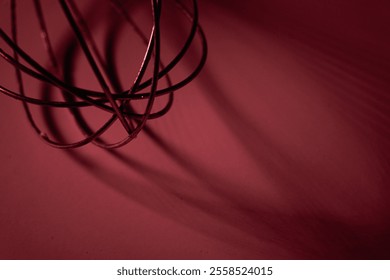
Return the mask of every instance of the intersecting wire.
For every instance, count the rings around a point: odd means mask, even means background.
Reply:
[[[82,50],[103,92],[79,88],[60,79],[60,67],[53,50],[43,13],[40,0],[34,0],[34,5],[42,36],[43,45],[48,55],[51,66],[50,72],[30,56],[18,45],[16,0],[11,0],[10,4],[11,22],[11,38],[0,27],[0,37],[13,51],[12,56],[0,48],[0,55],[5,61],[14,66],[16,79],[19,93],[0,85],[0,92],[8,96],[21,101],[29,122],[32,127],[43,140],[50,145],[57,148],[67,149],[80,147],[89,143],[93,143],[103,148],[118,148],[128,143],[135,138],[144,127],[149,119],[159,118],[167,113],[173,104],[173,92],[189,84],[200,72],[206,62],[207,54],[207,44],[204,32],[199,24],[197,0],[192,0],[192,12],[178,0],[175,1],[179,10],[191,23],[191,29],[182,48],[168,64],[164,65],[161,59],[160,19],[162,8],[162,0],[152,0],[153,26],[149,38],[142,33],[137,23],[128,15],[123,6],[114,0],[109,0],[117,13],[131,25],[146,46],[146,51],[137,75],[129,90],[121,91],[115,84],[99,52],[96,44],[81,14],[73,0],[58,0],[64,14],[75,35]],[[41,130],[35,121],[28,104],[30,104],[60,108],[68,108],[74,117],[78,126],[86,137],[73,143],[62,143],[49,138],[47,134]],[[192,44],[197,34],[201,43],[201,57],[196,67],[190,74],[180,81],[173,84],[169,75],[170,71],[174,69],[183,58]],[[22,72],[34,78],[60,90],[65,101],[57,101],[40,99],[27,96],[22,77]],[[98,130],[94,131],[87,125],[80,112],[82,108],[91,106],[113,114]],[[114,143],[107,143],[100,138],[118,119],[127,133],[126,137]],[[164,108],[156,112],[152,112],[155,99],[164,95],[170,96]],[[143,113],[136,113],[132,108],[130,102],[137,100],[148,100]],[[152,64],[152,77],[142,82],[149,64]],[[168,85],[160,90],[158,84],[161,78],[166,79]],[[117,92],[112,92],[113,87]],[[22,57],[24,63],[20,62]]]

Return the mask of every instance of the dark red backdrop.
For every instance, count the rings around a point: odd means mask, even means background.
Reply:
[[[201,22],[206,32],[209,45],[209,59],[200,77],[193,83],[177,93],[174,106],[167,116],[149,123],[149,129],[128,145],[112,153],[90,146],[70,152],[50,148],[37,138],[27,123],[20,103],[0,94],[0,259],[271,259],[277,258],[355,259],[390,258],[390,226],[388,132],[389,122],[390,22],[387,1],[282,0],[268,1],[249,0],[243,1],[201,0],[200,4]],[[45,55],[40,44],[36,20],[29,4],[23,2],[20,6],[21,45],[27,48],[44,63]],[[55,1],[43,1],[60,50],[65,22]],[[2,61],[0,65],[0,83],[16,89],[12,68]],[[95,85],[94,79],[81,63],[78,77],[80,85]],[[182,34],[186,29],[171,23],[172,32],[167,32],[169,49],[176,47],[175,34]],[[9,34],[8,2],[1,1],[1,26]],[[195,47],[176,75],[188,71],[197,56]],[[40,89],[27,81],[29,91],[33,95]],[[95,4],[96,17],[106,11]],[[61,125],[67,130],[67,118]],[[143,14],[134,6],[141,20]],[[131,45],[132,51],[143,47]],[[129,78],[124,70],[122,79]]]

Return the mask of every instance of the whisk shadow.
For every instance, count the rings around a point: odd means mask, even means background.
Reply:
[[[248,253],[248,258],[313,258],[358,258],[383,257],[385,252],[375,250],[381,246],[380,241],[375,241],[377,236],[371,236],[369,242],[363,236],[370,231],[363,231],[339,221],[330,215],[321,212],[313,213],[292,213],[251,203],[230,190],[236,187],[229,180],[218,176],[200,164],[179,148],[172,145],[160,135],[147,126],[145,132],[153,142],[157,146],[188,175],[186,179],[161,169],[154,168],[116,150],[106,152],[127,168],[140,173],[146,182],[139,182],[121,174],[99,162],[85,156],[77,150],[66,151],[74,160],[109,186],[129,199],[179,223],[212,237],[245,249]],[[230,98],[224,94],[223,87],[213,78],[211,69],[206,67],[200,79],[206,99],[225,122],[232,133],[238,131],[241,133],[233,133],[250,158],[254,161],[260,170],[268,174],[284,195],[298,199],[294,193],[304,193],[308,185],[314,184],[319,174],[308,174],[313,168],[292,158],[286,149],[271,140],[262,130],[260,125],[255,124],[244,115]],[[60,140],[65,140],[54,120],[49,107],[45,107],[44,112],[50,132]],[[72,72],[76,50],[69,45],[63,47],[67,54],[64,61],[65,73]],[[119,32],[117,26],[113,25],[109,30],[110,41],[108,39],[106,49],[114,49]],[[107,64],[114,83],[119,84],[113,61]],[[280,251],[264,250],[264,244],[275,246]],[[66,77],[66,82],[71,82],[71,77]],[[305,178],[305,184],[301,184],[301,178]]]

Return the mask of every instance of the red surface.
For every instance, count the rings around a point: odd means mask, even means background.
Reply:
[[[142,132],[136,140],[113,153],[91,146],[71,151],[53,149],[39,140],[27,123],[20,103],[0,95],[0,259],[272,259],[276,258],[355,259],[390,258],[389,158],[388,151],[390,56],[388,52],[390,33],[387,1],[356,1],[352,4],[335,1],[278,0],[274,1],[200,1],[200,3],[201,22],[206,32],[209,45],[209,58],[205,69],[195,82],[177,93],[175,103],[168,115],[149,123],[149,131]],[[21,28],[22,44],[44,63],[45,57],[40,45],[37,23],[26,7],[22,12]],[[53,9],[47,16],[58,23],[50,28],[64,30],[64,19],[57,15],[56,1],[44,1],[48,10]],[[0,83],[15,86],[12,68],[0,61]],[[84,86],[96,86],[96,82],[81,61],[77,81]],[[9,32],[7,13],[4,0],[1,4],[1,27]],[[186,73],[192,65],[193,54],[180,70]],[[63,32],[57,32],[57,42],[61,42]],[[63,122],[65,132],[73,127]],[[96,23],[96,32],[104,28]],[[30,92],[38,91],[31,83]],[[169,47],[174,48],[176,42],[172,40]]]

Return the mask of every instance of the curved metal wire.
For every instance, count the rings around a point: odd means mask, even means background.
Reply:
[[[136,32],[146,46],[144,57],[135,79],[129,89],[121,91],[108,69],[78,7],[73,0],[58,0],[60,7],[77,39],[82,51],[100,86],[101,91],[96,91],[84,88],[77,87],[62,77],[59,63],[54,53],[42,8],[40,0],[34,0],[35,13],[38,21],[45,51],[48,55],[51,66],[49,70],[40,64],[18,45],[17,9],[15,0],[11,0],[10,4],[11,24],[11,37],[0,28],[0,37],[12,50],[12,54],[0,49],[0,57],[15,69],[15,75],[18,86],[18,93],[0,84],[0,92],[21,102],[26,113],[29,122],[39,136],[48,144],[56,148],[67,149],[80,147],[92,143],[106,149],[121,147],[135,138],[145,126],[148,120],[158,118],[166,114],[172,106],[174,92],[182,88],[192,81],[201,71],[206,61],[207,55],[207,43],[205,35],[199,23],[199,15],[197,1],[193,0],[191,11],[181,1],[176,0],[178,11],[185,15],[192,26],[182,47],[170,62],[166,64],[162,63],[161,52],[161,27],[160,20],[163,7],[162,0],[151,0],[153,23],[149,37],[142,33],[138,25],[126,11],[124,7],[115,0],[108,0],[118,15],[124,19]],[[75,142],[65,143],[52,139],[37,125],[30,108],[30,104],[55,108],[65,108],[69,109],[85,138]],[[195,69],[180,81],[173,83],[169,74],[183,59],[194,42],[195,37],[198,37],[201,45],[201,56]],[[26,90],[24,86],[23,75],[29,76],[49,87],[57,88],[63,97],[65,101],[56,101],[31,97],[26,95]],[[96,130],[90,129],[80,110],[87,107],[92,107],[107,112],[111,115],[107,121]],[[120,122],[127,134],[123,139],[113,143],[107,143],[100,138],[116,121]],[[164,107],[156,112],[152,111],[157,97],[168,95],[168,99]],[[143,113],[138,113],[132,108],[131,103],[138,100],[147,100]],[[150,65],[152,72],[152,76],[144,81],[146,71]],[[164,88],[159,88],[159,81],[163,78],[167,81]]]

